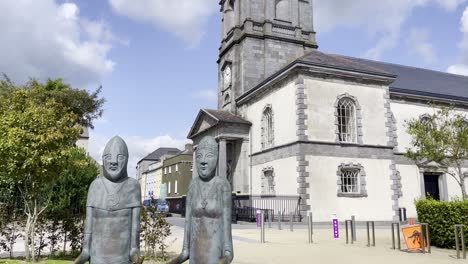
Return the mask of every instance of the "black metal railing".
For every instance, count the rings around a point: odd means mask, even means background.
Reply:
[[[292,213],[293,221],[298,222],[302,221],[303,217],[304,217],[299,209],[300,201],[300,196],[261,196],[239,195],[233,194],[232,199],[233,203],[232,208],[232,220],[234,223],[238,221],[255,222],[257,213],[258,210],[263,211],[266,219],[271,217],[271,221],[277,221],[279,217],[283,221],[289,221]],[[186,196],[182,196],[178,197],[167,197],[169,208],[170,213],[180,214],[183,218],[185,216]]]

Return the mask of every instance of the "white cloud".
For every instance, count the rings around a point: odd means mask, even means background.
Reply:
[[[169,135],[158,136],[153,138],[145,138],[138,136],[132,136],[118,135],[123,138],[127,145],[129,151],[128,174],[131,177],[135,177],[136,173],[135,169],[138,161],[155,150],[161,147],[174,147],[183,150],[186,143],[191,142],[186,139],[180,138],[180,140]],[[104,136],[90,131],[89,151],[90,155],[102,165],[102,154],[107,143],[113,136]]]
[[[406,42],[410,52],[419,56],[422,57],[425,62],[431,64],[436,63],[437,59],[436,53],[433,45],[429,41],[430,34],[428,29],[412,28],[410,32],[409,36]]]
[[[201,90],[194,94],[194,97],[201,99],[203,99],[209,101],[216,101],[218,97],[217,98],[217,94],[215,90],[208,89],[206,90]]]
[[[53,0],[17,0],[15,1],[0,1],[0,30],[1,34],[0,49],[0,72],[6,73],[15,82],[22,83],[30,78],[44,79],[61,77],[66,81],[78,86],[99,83],[104,75],[112,72],[115,64],[108,56],[113,36],[105,23],[88,20],[80,16],[78,5],[69,2],[60,4]]]
[[[128,0],[109,0],[110,5],[116,13],[126,16],[137,21],[150,23],[160,29],[173,34],[182,39],[192,48],[198,45],[204,33],[204,28],[209,17],[219,11],[217,0]]]
[[[366,52],[365,56],[372,59],[380,59],[385,52],[395,47],[400,40],[401,28],[409,17],[415,8],[432,4],[437,4],[448,10],[454,10],[466,0],[400,0],[386,1],[364,0],[342,1],[344,0],[315,0],[315,7],[314,12],[317,32],[326,32],[338,27],[351,28],[362,28],[366,30],[371,38],[375,40],[375,45]]]
[[[462,39],[458,45],[459,48],[461,52],[460,58],[458,63],[450,66],[447,70],[450,73],[458,74],[463,75],[467,75],[468,77],[468,7],[466,7],[461,19],[460,24],[460,30],[463,35]]]
[[[456,64],[451,66],[447,69],[447,73],[448,72],[453,74],[464,75],[468,76],[468,66],[463,64]]]
[[[438,3],[444,8],[448,11],[453,11],[457,9],[460,5],[466,2],[466,0],[437,0]]]

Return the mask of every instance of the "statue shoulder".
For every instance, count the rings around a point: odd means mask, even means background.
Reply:
[[[133,191],[137,190],[141,192],[140,184],[139,184],[138,180],[129,177],[127,181],[129,182],[127,182],[128,188],[131,190],[135,190]]]
[[[100,176],[93,180],[93,181],[90,185],[88,190],[87,199],[87,206],[95,207],[98,202],[100,199],[99,197],[101,196],[103,187],[102,184],[101,176]]]
[[[99,187],[102,183],[101,179],[99,178],[103,176],[98,176],[100,177],[95,178],[90,185],[88,191],[89,192],[95,191],[97,188],[97,190],[101,189]]]
[[[219,177],[218,175],[217,184],[223,189],[221,190],[231,192],[231,186],[229,182],[226,178],[222,177]]]
[[[129,177],[128,180],[128,182],[129,186],[136,187],[138,187],[139,189],[140,185],[139,182],[137,182],[139,181],[133,178]]]

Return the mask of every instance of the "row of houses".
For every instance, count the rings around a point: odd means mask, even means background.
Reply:
[[[146,203],[153,198],[154,199],[161,199],[167,197],[178,197],[186,194],[192,177],[193,163],[192,165],[193,153],[193,148],[191,144],[186,144],[184,150],[180,150],[176,148],[159,148],[146,156],[137,163],[136,172],[136,178],[140,183],[142,194],[142,202]]]

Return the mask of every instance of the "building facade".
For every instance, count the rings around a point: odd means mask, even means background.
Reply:
[[[139,182],[141,187],[142,195],[142,201],[144,201],[147,193],[146,187],[147,183],[147,177],[149,166],[157,162],[161,162],[161,157],[169,155],[174,155],[180,152],[180,150],[176,148],[159,148],[154,151],[146,156],[137,163],[136,170],[136,178]]]
[[[445,172],[451,169],[430,161],[418,165],[402,156],[412,140],[406,131],[405,122],[435,112],[432,103],[455,105],[457,111],[468,116],[468,77],[429,70],[324,53],[317,50],[313,25],[312,0],[222,0],[223,28],[219,60],[218,110],[201,109],[188,136],[196,145],[203,136],[210,135],[217,137],[220,152],[218,175],[229,178],[234,192],[265,197],[295,195],[301,198],[299,208],[302,214],[313,212],[315,221],[329,221],[334,214],[342,220],[354,215],[360,219],[383,221],[398,220],[400,208],[405,208],[409,217],[417,217],[413,200],[426,197],[427,193],[442,200],[448,200],[461,196],[461,191],[455,180]],[[468,171],[468,161],[463,170]]]
[[[165,184],[167,187],[167,197],[177,197],[182,196],[187,194],[188,190],[192,177],[192,168],[193,152],[192,145],[187,144],[184,151],[174,156],[168,158],[163,161],[162,170],[162,184]]]

